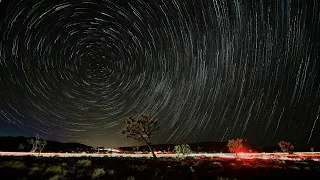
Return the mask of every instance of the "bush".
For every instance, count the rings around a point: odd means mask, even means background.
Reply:
[[[82,159],[84,160],[78,160],[77,162],[77,166],[80,167],[90,167],[91,165],[91,161],[86,159]]]
[[[231,178],[229,179],[230,178],[217,177],[217,180],[238,180],[236,178],[232,179]]]
[[[39,166],[35,166],[31,168],[29,172],[29,175],[35,174],[43,170],[41,169],[43,168],[37,167]]]
[[[181,145],[176,145],[175,148],[174,147],[176,153],[180,154],[187,155],[191,154],[191,149],[189,145],[187,144],[183,144]]]
[[[144,171],[149,167],[147,165],[133,165],[130,167],[138,172],[142,172]]]
[[[64,162],[60,165],[63,167],[69,166],[68,165],[68,164]]]
[[[177,158],[177,160],[181,160],[184,156],[188,156],[192,152],[190,146],[187,144],[183,144],[181,145],[177,145],[174,147],[175,153],[179,154],[183,154],[180,156],[179,155],[175,158]]]
[[[5,168],[20,169],[24,169],[26,167],[24,163],[20,161],[5,161],[1,163],[0,168]]]
[[[61,175],[55,175],[51,177],[50,176],[49,180],[59,180],[63,178]]]
[[[300,170],[300,167],[296,166],[292,165],[294,166],[289,166],[290,169],[299,170]]]
[[[61,174],[62,172],[62,168],[59,166],[52,166],[48,167],[45,171],[46,174]]]
[[[113,169],[108,169],[107,171],[110,176],[114,176],[115,174],[115,170]]]
[[[311,171],[311,168],[308,166],[307,166],[303,168],[305,169],[303,170],[307,171]]]
[[[105,168],[98,168],[94,169],[94,170],[91,177],[92,179],[96,179],[101,177],[105,175],[106,173],[104,169]]]
[[[131,176],[127,177],[127,180],[135,180],[135,177],[134,176]]]
[[[222,166],[223,165],[219,162],[214,161],[214,162],[211,163],[211,166],[216,167],[217,167],[221,168]]]

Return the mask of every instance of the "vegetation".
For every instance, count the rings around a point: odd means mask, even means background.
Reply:
[[[36,135],[35,139],[28,139],[28,143],[32,145],[32,148],[30,152],[34,152],[38,151],[39,153],[39,155],[47,144],[45,140],[41,140],[39,135]]]
[[[152,144],[151,138],[157,130],[160,130],[156,121],[152,120],[150,114],[146,116],[144,115],[142,115],[140,119],[136,120],[134,118],[130,117],[125,121],[126,123],[126,130],[121,133],[126,134],[127,137],[133,139],[140,141],[144,141],[147,145],[149,149],[152,153],[153,157],[156,158]]]
[[[320,176],[320,162],[312,160],[318,157],[315,155],[305,156],[303,160],[296,161],[284,160],[278,160],[279,156],[275,154],[269,157],[275,159],[242,159],[206,157],[187,157],[191,152],[191,147],[200,151],[200,146],[194,145],[183,144],[174,146],[174,152],[179,153],[178,158],[167,157],[153,158],[109,157],[111,156],[99,157],[70,157],[66,158],[57,156],[53,157],[36,157],[32,156],[16,157],[0,156],[0,174],[7,179],[33,179],[31,180],[44,179],[54,180],[63,179],[81,179],[85,180],[90,179],[122,179],[126,180],[130,179],[134,180],[143,179],[200,179],[276,179],[312,179]],[[242,147],[242,139],[229,140],[227,146],[230,152],[237,154]],[[284,152],[289,152],[294,148],[291,143],[282,141],[279,145]],[[36,137],[32,142],[38,142],[36,146],[36,150],[41,152],[43,148],[39,142],[41,137]],[[287,155],[281,154],[281,157],[300,158],[299,154],[291,155]],[[222,145],[226,149],[226,143]],[[203,146],[204,150],[207,147]],[[128,147],[129,151],[131,147]]]
[[[254,159],[241,159],[241,161],[231,158],[189,157],[184,158],[179,161],[171,158],[125,158],[121,157],[115,158],[111,157],[105,158],[101,158],[89,157],[85,158],[81,157],[71,157],[67,158],[59,157],[10,157],[4,156],[0,158],[0,174],[7,179],[30,179],[34,180],[41,179],[81,179],[85,180],[90,179],[133,179],[137,180],[142,179],[191,179],[216,179],[219,177],[225,179],[293,179],[313,179],[320,176],[320,162],[307,160],[303,161],[298,161]]]
[[[242,143],[242,139],[238,139],[240,138],[236,139],[229,140],[227,146],[230,152],[235,154],[238,159],[238,152],[242,147],[243,146]]]
[[[40,140],[40,136],[38,135],[36,135],[35,139],[28,139],[28,143],[32,145],[32,148],[30,152],[35,152],[36,151],[38,147],[37,148],[38,144],[39,140]]]
[[[312,147],[310,147],[310,151],[313,152],[314,152],[314,148]]]
[[[197,146],[197,150],[199,154],[201,152],[199,151],[203,148],[201,146]]]
[[[183,144],[181,145],[177,145],[174,147],[175,153],[179,154],[178,155],[177,158],[180,159],[181,159],[186,156],[187,156],[192,153],[190,146],[187,144]],[[180,155],[182,156],[179,156]]]
[[[105,175],[106,173],[104,169],[102,168],[97,168],[95,169],[94,170],[92,175],[92,179],[97,179]]]
[[[290,150],[291,152],[294,148],[293,144],[292,146],[290,142],[282,141],[281,140],[278,144],[282,151],[285,152],[290,153]]]

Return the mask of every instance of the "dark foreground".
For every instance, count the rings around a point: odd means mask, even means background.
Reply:
[[[179,160],[171,158],[159,158],[156,160],[144,158],[113,158],[109,157],[101,158],[87,157],[89,158],[79,157],[70,158],[54,157],[38,157],[0,157],[0,179],[7,180],[29,180],[48,179],[52,180],[65,179],[117,179],[121,180],[154,179],[179,179],[184,180],[221,179],[260,179],[318,179],[320,176],[320,163],[313,161],[293,161],[271,160],[263,160],[259,159],[247,160],[224,159],[218,158],[188,158],[183,160]]]

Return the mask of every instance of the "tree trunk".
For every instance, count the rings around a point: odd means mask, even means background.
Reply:
[[[150,152],[151,151],[154,158],[157,158],[154,152],[154,149],[153,149],[150,136],[147,136],[148,140],[144,138],[143,139],[149,148]]]
[[[152,144],[147,144],[149,148],[150,152],[151,151],[154,158],[157,158],[154,152],[154,150],[152,146],[150,145]]]
[[[35,152],[37,148],[37,144],[33,144],[33,147],[30,152]]]

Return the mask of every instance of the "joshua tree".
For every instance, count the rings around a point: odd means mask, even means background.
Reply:
[[[183,158],[183,156],[186,156],[190,154],[191,154],[192,151],[191,150],[190,146],[187,144],[184,144],[180,145],[176,145],[174,148],[175,152],[179,154],[182,154],[181,158],[179,155],[178,158],[179,159]]]
[[[312,146],[310,149],[311,152],[314,152],[314,148]]]
[[[136,144],[135,146],[135,150],[138,152],[140,147],[139,144]]]
[[[38,156],[40,156],[40,154],[44,148],[47,144],[45,140],[41,141],[40,139],[39,144],[39,149],[38,147],[39,152]]]
[[[36,152],[36,150],[37,150],[40,139],[40,136],[38,135],[36,135],[35,139],[28,139],[28,143],[31,144],[32,144],[32,148],[30,152]]]
[[[144,115],[142,115],[140,119],[136,120],[134,118],[130,117],[125,121],[126,123],[126,130],[125,130],[121,133],[126,134],[127,137],[133,139],[140,141],[144,141],[147,145],[152,153],[153,157],[156,158],[152,144],[151,138],[158,129],[159,131],[158,123],[153,120],[151,120],[150,114],[146,116]]]
[[[200,150],[203,148],[201,146],[197,146],[198,153],[200,153]]]
[[[229,140],[227,146],[230,152],[235,154],[238,159],[238,152],[242,147],[243,146],[242,143],[242,139],[238,139],[240,138],[236,139]]]
[[[290,142],[282,141],[281,140],[278,144],[282,151],[285,152],[290,153],[290,150],[291,152],[294,148],[293,144],[292,146]]]
[[[40,154],[44,148],[47,144],[45,140],[41,141],[40,138],[40,136],[38,135],[36,135],[35,139],[28,139],[28,143],[31,144],[32,144],[33,147],[32,148],[30,152],[36,152],[38,149],[39,154],[40,156]]]
[[[23,150],[25,147],[23,143],[20,143],[18,146],[19,151],[20,150]]]

